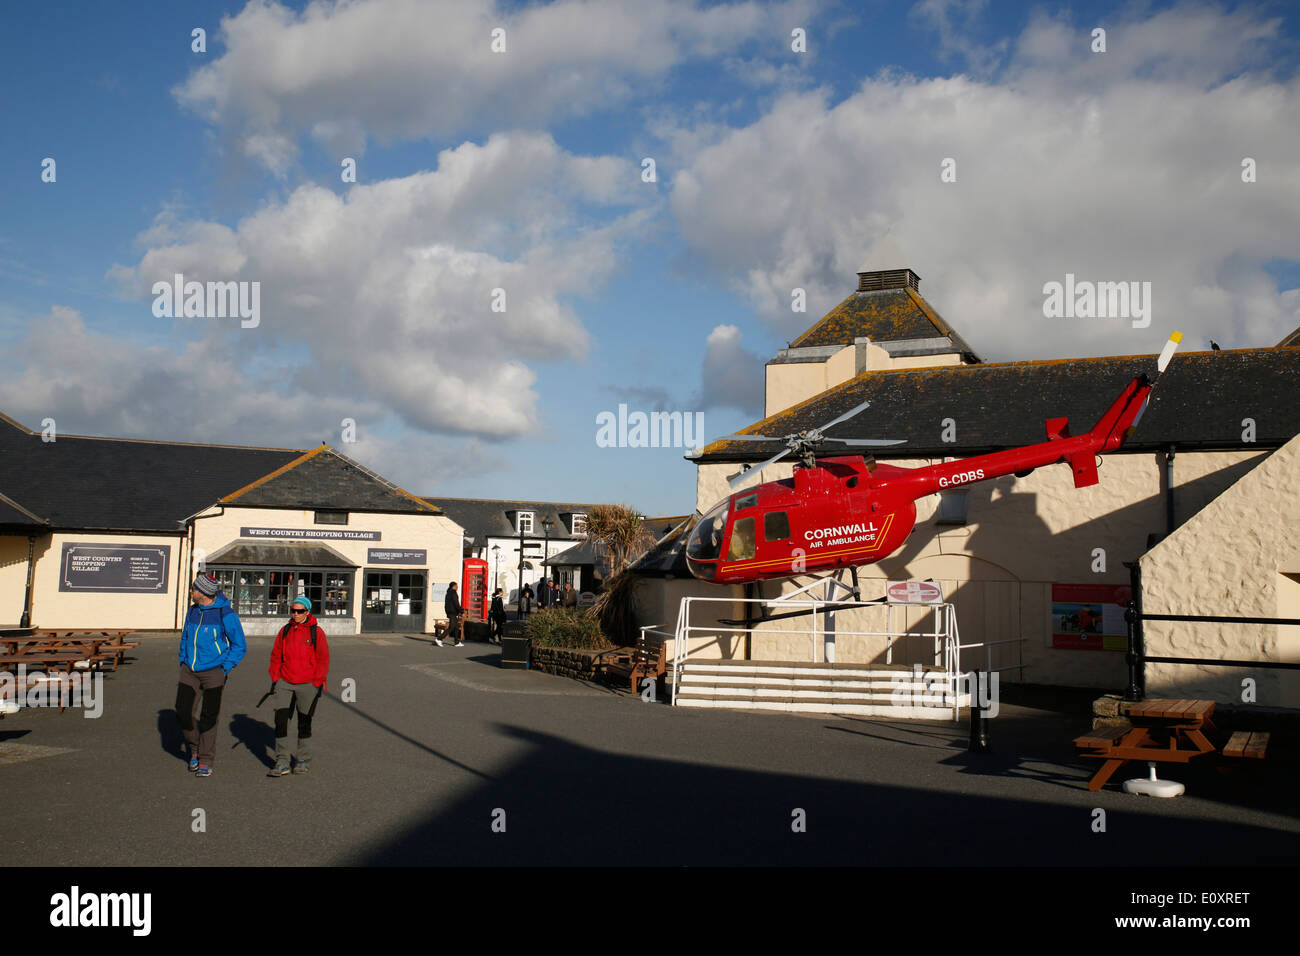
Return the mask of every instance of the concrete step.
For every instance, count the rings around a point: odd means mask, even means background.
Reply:
[[[888,717],[906,719],[952,720],[952,707],[898,706],[885,704],[830,701],[780,701],[754,700],[750,701],[704,698],[684,698],[679,695],[677,705],[685,707],[756,710]]]
[[[823,689],[811,690],[792,690],[785,688],[697,686],[683,687],[677,690],[677,699],[705,699],[743,701],[768,700],[815,702],[853,702],[900,706],[951,706],[954,699],[952,695],[938,694],[923,694],[897,695],[887,692],[836,691]]]

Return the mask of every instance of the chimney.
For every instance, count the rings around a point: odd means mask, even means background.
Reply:
[[[889,270],[858,272],[859,281],[858,292],[877,291],[891,289],[901,289],[909,287],[919,292],[919,277],[910,268]]]

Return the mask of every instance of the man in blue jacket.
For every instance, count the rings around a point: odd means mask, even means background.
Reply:
[[[187,614],[179,649],[180,672],[176,701],[176,710],[188,748],[189,770],[203,778],[212,774],[221,697],[228,675],[245,656],[246,648],[242,624],[213,576],[200,573],[191,587],[192,604]]]

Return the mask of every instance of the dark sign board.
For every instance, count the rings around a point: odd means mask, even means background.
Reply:
[[[427,564],[427,550],[421,549],[417,550],[411,549],[393,549],[387,550],[370,548],[368,552],[367,562],[372,565],[393,564]]]
[[[167,593],[170,545],[110,545],[73,542],[63,544],[59,588],[61,592],[118,593]]]
[[[240,536],[244,538],[298,540],[355,540],[378,541],[382,538],[381,532],[344,529],[331,530],[313,529],[293,529],[254,527],[241,527]]]

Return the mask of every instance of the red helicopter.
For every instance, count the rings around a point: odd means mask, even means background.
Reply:
[[[1146,408],[1156,381],[1143,374],[1134,379],[1088,433],[1071,437],[1066,418],[1048,419],[1046,442],[919,468],[907,468],[879,463],[863,455],[817,458],[818,447],[825,441],[876,447],[902,444],[898,441],[834,439],[822,432],[864,410],[866,402],[819,428],[781,437],[734,435],[734,439],[784,442],[787,447],[772,458],[732,479],[731,488],[743,487],[769,465],[791,453],[798,458],[792,478],[764,483],[751,490],[737,492],[716,504],[697,523],[686,544],[686,561],[695,578],[719,584],[739,584],[849,568],[878,562],[900,548],[916,523],[916,498],[1010,474],[1024,475],[1036,467],[1068,461],[1077,488],[1099,483],[1095,455],[1116,451],[1134,430]],[[1166,369],[1182,337],[1175,331],[1159,356],[1156,379]]]

